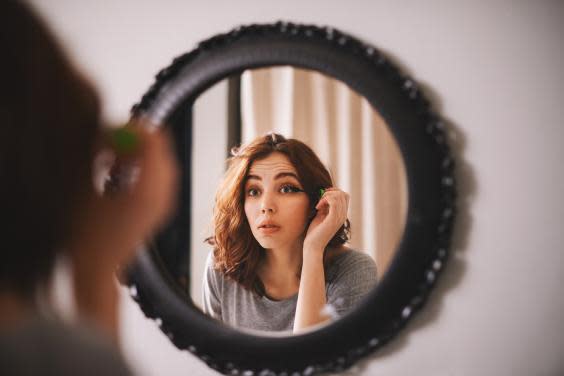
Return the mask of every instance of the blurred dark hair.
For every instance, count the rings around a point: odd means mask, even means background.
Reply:
[[[2,0],[0,4],[0,42],[2,54],[0,60],[0,244],[0,288],[26,295],[33,294],[37,286],[48,279],[57,252],[64,245],[76,205],[91,179],[91,164],[99,120],[99,106],[97,94],[90,85],[74,68],[43,22],[21,2]]]

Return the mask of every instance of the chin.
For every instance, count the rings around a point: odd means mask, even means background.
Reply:
[[[270,237],[264,237],[260,236],[262,237],[255,237],[255,238],[262,248],[267,249],[277,248],[284,247],[287,243],[288,242],[283,239]]]
[[[262,248],[266,249],[275,248],[277,244],[277,243],[272,241],[266,240],[258,240],[257,238],[257,241]]]

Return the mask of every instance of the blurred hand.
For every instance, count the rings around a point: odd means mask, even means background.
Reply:
[[[304,249],[314,249],[322,252],[336,233],[345,222],[347,218],[349,199],[349,194],[336,188],[327,188],[315,208],[317,212],[310,224],[308,228],[304,242]]]
[[[83,205],[79,206],[72,239],[71,253],[80,258],[96,257],[91,262],[101,262],[111,267],[130,261],[139,245],[153,235],[166,221],[172,213],[177,201],[178,166],[173,151],[170,138],[166,131],[160,130],[151,132],[140,126],[135,126],[130,129],[138,137],[138,144],[133,152],[123,155],[117,154],[116,164],[118,169],[126,172],[128,176],[125,186],[115,186],[109,191],[101,195],[93,189],[88,193]]]

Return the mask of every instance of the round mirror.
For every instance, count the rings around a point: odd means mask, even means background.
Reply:
[[[404,76],[376,49],[334,29],[282,23],[239,28],[201,43],[198,48],[180,57],[158,74],[156,82],[133,109],[133,116],[147,116],[152,123],[164,124],[172,130],[183,174],[180,203],[175,218],[147,247],[131,267],[128,280],[131,293],[148,317],[154,318],[176,346],[194,353],[211,367],[227,374],[307,374],[340,370],[389,341],[423,303],[446,259],[454,214],[453,164],[439,117],[433,114],[414,81]],[[330,232],[320,224],[332,215],[341,220]]]
[[[193,145],[191,215],[191,246],[184,256],[179,255],[178,260],[184,259],[184,274],[179,269],[177,281],[188,293],[196,306],[225,323],[239,329],[259,330],[266,334],[292,334],[292,330],[300,279],[296,272],[293,280],[273,281],[271,290],[279,294],[265,294],[251,304],[235,295],[235,290],[224,293],[218,308],[213,309],[208,292],[215,281],[208,281],[216,274],[208,263],[214,248],[203,241],[214,234],[212,219],[216,192],[227,167],[226,161],[234,147],[248,144],[258,137],[273,133],[303,142],[312,149],[332,176],[335,185],[350,195],[348,215],[350,232],[346,247],[369,256],[377,272],[359,281],[358,290],[364,294],[377,285],[377,280],[385,274],[403,232],[407,202],[405,170],[399,149],[384,120],[368,101],[343,83],[318,72],[287,66],[278,66],[258,69],[249,69],[220,81],[198,96],[192,107]],[[333,287],[346,283],[335,279],[346,266],[345,260],[359,255],[348,253],[327,266],[326,293],[329,301],[343,300],[352,294],[349,285],[347,296],[332,296]],[[323,308],[332,318],[324,323],[329,323],[345,311],[355,307],[336,307],[328,303]],[[362,262],[359,266],[350,265],[350,273],[357,278],[362,269]],[[290,178],[279,183],[302,186],[299,181]],[[268,277],[278,270],[274,267],[264,271]],[[265,253],[262,262],[266,263],[269,255]],[[284,265],[281,270],[285,272],[288,266]],[[253,309],[247,313],[245,306]]]

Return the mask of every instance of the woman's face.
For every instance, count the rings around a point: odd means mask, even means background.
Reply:
[[[280,248],[300,246],[303,241],[308,220],[309,208],[309,199],[298,179],[297,171],[284,153],[274,152],[263,158],[252,163],[245,181],[244,192],[245,196],[244,203],[245,214],[254,236],[261,246],[266,249]]]

